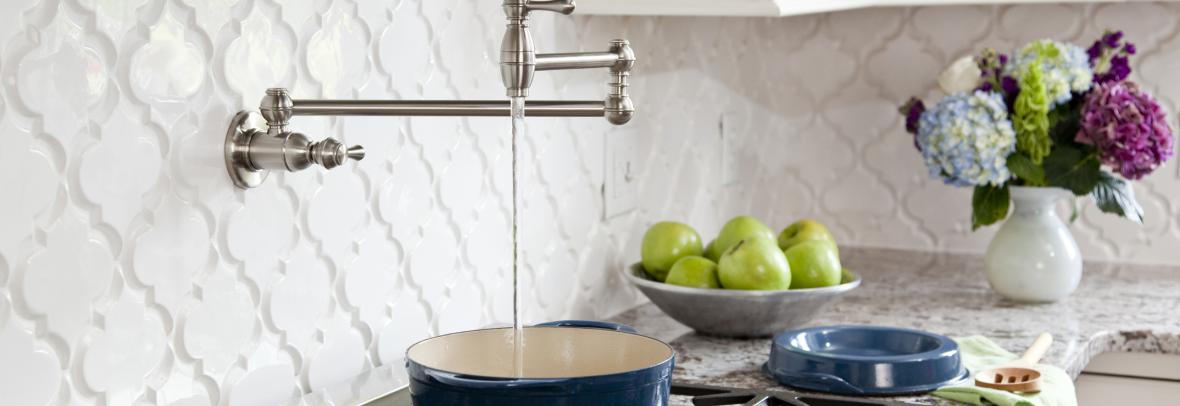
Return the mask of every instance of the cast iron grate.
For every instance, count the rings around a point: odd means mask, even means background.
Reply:
[[[692,404],[696,406],[712,406],[733,405],[756,406],[856,406],[863,405],[886,406],[905,406],[914,404],[882,399],[860,398],[810,393],[801,393],[783,389],[758,390],[678,383],[671,384],[671,395],[692,396]]]

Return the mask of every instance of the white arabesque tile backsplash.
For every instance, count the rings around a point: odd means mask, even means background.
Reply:
[[[338,382],[375,365],[394,362],[409,344],[427,336],[511,321],[508,120],[487,118],[297,118],[294,126],[314,138],[336,136],[370,150],[365,161],[326,172],[317,169],[281,176],[245,193],[231,187],[219,151],[227,122],[235,110],[254,107],[266,87],[287,86],[300,98],[502,98],[496,59],[503,22],[498,0],[305,1],[249,0],[11,0],[0,6],[7,20],[0,30],[0,324],[0,399],[6,404],[104,404],[263,405]],[[638,258],[637,240],[650,222],[681,219],[709,236],[731,215],[750,212],[779,228],[800,215],[821,218],[845,244],[981,252],[993,230],[969,232],[968,193],[928,180],[894,109],[909,94],[934,95],[934,77],[945,63],[987,43],[1004,49],[1045,35],[1084,43],[1107,27],[1123,28],[1139,46],[1136,77],[1174,112],[1180,91],[1172,76],[1180,65],[1180,6],[1140,3],[1118,5],[890,8],[778,19],[587,17],[536,16],[533,28],[541,51],[603,50],[610,38],[629,38],[640,56],[632,90],[640,112],[630,125],[614,128],[601,119],[531,119],[523,150],[525,319],[604,318],[643,300],[615,276],[617,269]],[[1137,187],[1149,220],[1141,227],[1086,208],[1073,229],[1089,259],[1180,264],[1180,206],[1169,199],[1180,193],[1180,174],[1174,161]],[[607,150],[631,150],[638,160],[638,210],[604,221],[602,191]],[[533,88],[534,99],[599,99],[605,92],[605,72],[542,72]]]

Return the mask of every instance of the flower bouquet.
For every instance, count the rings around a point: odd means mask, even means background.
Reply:
[[[899,109],[931,176],[955,186],[973,187],[972,210],[972,229],[1002,221],[1009,213],[1010,186],[1059,187],[1079,196],[1090,195],[1100,209],[1142,223],[1142,209],[1136,201],[1130,183],[1154,171],[1173,155],[1173,133],[1157,100],[1126,77],[1132,72],[1127,60],[1136,53],[1135,45],[1124,41],[1122,32],[1107,32],[1088,49],[1054,40],[1038,40],[1006,55],[991,49],[955,61],[939,78],[939,85],[948,95],[928,110],[920,99],[912,98]]]

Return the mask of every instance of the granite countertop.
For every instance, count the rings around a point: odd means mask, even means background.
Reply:
[[[1147,352],[1180,354],[1180,267],[1141,266],[1086,262],[1079,289],[1062,302],[1050,304],[1023,304],[1005,300],[990,290],[983,275],[982,258],[974,255],[928,253],[902,250],[846,248],[841,251],[845,266],[863,276],[863,285],[817,315],[808,325],[867,324],[915,328],[951,336],[985,335],[1014,353],[1021,353],[1041,331],[1052,332],[1056,341],[1042,362],[1059,366],[1075,377],[1096,354],[1113,351]],[[770,339],[730,339],[697,335],[649,303],[625,312],[609,320],[635,326],[642,333],[670,343],[677,353],[674,381],[685,383],[760,389],[780,387],[777,383],[761,374],[759,367],[768,357]],[[294,399],[291,404],[314,406],[370,404],[409,405],[408,393],[402,390],[407,382],[401,361],[366,372],[351,381]],[[899,399],[915,403],[944,404],[951,403],[928,397]],[[672,405],[688,404],[687,399],[673,396]]]
[[[990,290],[984,276],[982,256],[932,253],[899,250],[843,248],[844,266],[862,275],[863,285],[816,316],[808,325],[867,324],[914,328],[951,336],[983,335],[1019,355],[1041,331],[1052,332],[1056,340],[1042,362],[1060,366],[1075,378],[1094,355],[1111,351],[1151,352],[1180,354],[1180,267],[1141,266],[1086,262],[1079,288],[1069,298],[1053,304],[1025,304],[1008,301]],[[703,336],[674,321],[649,302],[610,319],[633,326],[643,333],[670,343],[678,353],[674,379],[679,382],[748,388],[771,388],[779,385],[762,374],[759,367],[768,358],[770,339],[731,339]],[[928,397],[907,400],[932,401]]]

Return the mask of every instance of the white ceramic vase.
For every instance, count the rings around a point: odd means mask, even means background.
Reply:
[[[1080,280],[1082,269],[1082,261],[1078,246],[1067,226],[1057,214],[1056,207],[1058,201],[1072,195],[1066,189],[1054,188],[1017,186],[1009,188],[1014,210],[989,244],[985,257],[986,276],[992,289],[1010,299],[1026,302],[1053,302],[1064,298],[1075,290]]]

